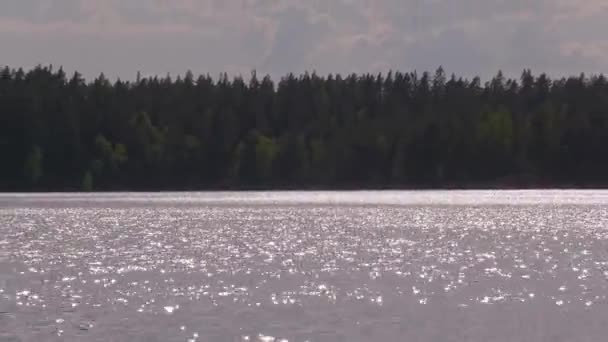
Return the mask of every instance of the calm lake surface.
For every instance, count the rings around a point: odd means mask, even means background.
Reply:
[[[0,341],[441,341],[604,341],[608,332],[608,191],[438,191],[434,192],[307,192],[104,194],[0,194]]]

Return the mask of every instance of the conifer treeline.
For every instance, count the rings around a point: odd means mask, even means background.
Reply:
[[[512,186],[604,186],[608,183],[608,80],[603,76],[582,76],[553,80],[543,74],[536,76],[526,69],[519,79],[507,79],[500,73],[487,83],[449,76],[440,67],[434,74],[392,72],[382,75],[287,75],[276,84],[267,76],[262,78],[253,73],[249,79],[201,76],[197,78],[191,73],[175,78],[137,78],[135,82],[110,81],[102,75],[88,83],[77,73],[69,77],[60,69],[39,67],[26,71],[6,68],[0,71],[0,190],[133,190],[251,188],[373,188]]]

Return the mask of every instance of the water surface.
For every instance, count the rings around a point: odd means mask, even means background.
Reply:
[[[433,191],[429,192],[328,192],[33,194],[0,194],[0,341],[602,341],[608,333],[608,191]]]

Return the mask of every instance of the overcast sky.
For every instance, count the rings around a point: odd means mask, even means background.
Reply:
[[[0,0],[0,65],[31,67],[37,64],[63,65],[67,71],[79,70],[88,77],[104,72],[107,76],[134,79],[138,70],[145,74],[182,74],[187,70],[215,75],[223,71],[248,75],[252,69],[275,76],[314,69],[319,73],[379,72],[390,69],[409,70],[434,70],[441,64],[447,71],[467,76],[478,74],[485,78],[500,69],[511,75],[518,75],[524,67],[556,75],[608,72],[608,0]]]

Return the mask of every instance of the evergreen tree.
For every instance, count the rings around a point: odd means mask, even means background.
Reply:
[[[434,74],[392,71],[385,75],[362,74],[320,76],[314,73],[288,74],[275,84],[271,78],[252,72],[250,79],[230,78],[224,73],[216,80],[206,74],[196,77],[190,71],[176,77],[143,77],[139,72],[135,82],[110,81],[102,74],[88,82],[77,72],[68,78],[60,67],[39,66],[27,71],[5,67],[0,70],[0,153],[4,159],[0,171],[0,190],[138,190],[236,188],[320,187],[324,188],[367,187],[588,186],[602,187],[608,183],[608,160],[603,152],[608,140],[608,80],[602,75],[581,75],[559,79],[525,70],[518,79],[507,78],[501,71],[483,85],[480,78],[466,79],[447,74],[440,66]]]

